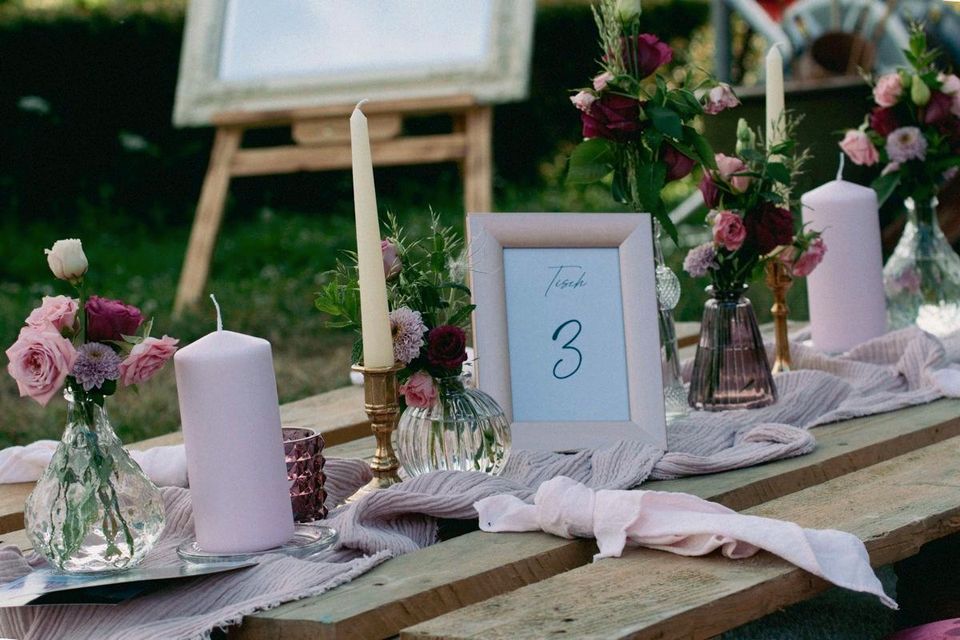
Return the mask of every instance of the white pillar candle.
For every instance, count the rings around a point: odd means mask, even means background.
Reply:
[[[393,348],[381,251],[381,241],[367,121],[360,108],[363,102],[356,106],[350,120],[353,181],[357,243],[363,351],[363,365],[370,367],[385,367],[394,365]]]
[[[808,296],[812,341],[817,349],[830,353],[844,352],[856,345],[886,332],[886,307],[883,287],[881,237],[876,193],[871,189],[837,178],[801,196],[803,222],[812,229],[822,229],[827,251],[822,262],[807,279]]]
[[[784,124],[782,117],[785,105],[784,99],[783,62],[778,46],[774,44],[767,53],[765,62],[766,116],[766,125],[765,134],[768,148],[782,141],[784,136],[783,128]]]
[[[177,351],[174,358],[182,426],[197,543],[204,552],[235,553],[265,550],[283,544],[292,538],[294,530],[281,427],[278,397],[270,343],[265,340],[221,329],[218,310],[218,330]]]

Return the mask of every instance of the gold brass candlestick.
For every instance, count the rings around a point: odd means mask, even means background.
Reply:
[[[774,303],[770,309],[774,319],[775,335],[775,359],[772,369],[773,373],[789,371],[792,365],[788,335],[788,329],[787,318],[789,311],[786,301],[787,293],[793,282],[793,278],[788,267],[780,260],[776,258],[767,262],[765,269],[765,280],[774,297]]]
[[[371,422],[371,427],[376,439],[376,450],[370,465],[374,478],[349,498],[346,502],[353,502],[366,495],[401,482],[398,472],[399,462],[394,451],[391,438],[399,420],[400,412],[398,401],[397,373],[403,366],[396,364],[390,367],[376,367],[370,368],[359,365],[354,365],[353,370],[362,373],[364,381],[364,408]]]

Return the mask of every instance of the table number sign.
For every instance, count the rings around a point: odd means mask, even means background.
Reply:
[[[637,439],[664,447],[665,435],[650,217],[645,214],[470,214],[468,221],[470,237],[471,283],[475,303],[474,330],[478,384],[500,403],[511,423],[513,446],[521,449],[566,450],[598,446],[625,439]]]

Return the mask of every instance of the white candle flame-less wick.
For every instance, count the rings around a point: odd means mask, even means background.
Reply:
[[[365,103],[369,102],[369,99],[363,99],[359,101],[355,107],[355,111],[360,109]]]
[[[210,297],[215,307],[216,311],[217,327],[217,331],[220,332],[223,330],[223,326],[220,306],[217,301],[214,294],[210,294]]]
[[[842,181],[843,177],[843,172],[845,161],[845,155],[842,151],[839,155],[839,164],[838,171],[836,177],[836,181]]]

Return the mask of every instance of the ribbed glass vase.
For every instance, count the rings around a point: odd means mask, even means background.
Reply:
[[[760,408],[774,403],[778,397],[763,341],[751,302],[743,294],[747,288],[743,286],[731,291],[723,291],[708,287],[710,298],[705,304],[699,341],[692,371],[688,401],[691,407],[700,410],[712,411]]]
[[[114,431],[104,408],[87,398],[74,398],[69,388],[64,394],[68,404],[68,420],[63,436],[50,462],[27,499],[24,513],[26,534],[36,551],[60,571],[82,573],[117,571],[132,567],[141,562],[160,536],[164,525],[164,506],[160,491],[129,455]]]
[[[936,215],[938,202],[936,198],[920,199],[906,198],[907,221],[901,239],[883,269],[885,291],[887,299],[889,329],[898,329],[915,324],[925,331],[941,337],[960,329],[960,256],[953,250],[941,229]]]
[[[510,454],[511,438],[509,424],[500,406],[486,393],[468,386],[465,375],[437,378],[438,400],[429,408],[406,407],[394,433],[394,446],[403,469],[410,476],[441,470],[478,471],[497,475],[504,467]]]

